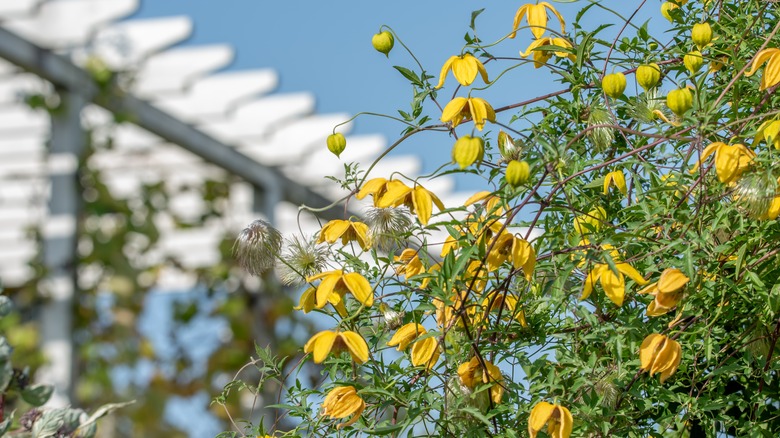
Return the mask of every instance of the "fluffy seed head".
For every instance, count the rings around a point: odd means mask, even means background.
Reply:
[[[316,274],[325,270],[326,259],[328,251],[326,247],[317,245],[314,239],[296,235],[286,239],[285,240],[284,250],[277,264],[277,269],[281,282],[286,285],[301,285],[306,282],[306,278]]]
[[[615,136],[614,130],[609,127],[597,127],[588,131],[588,135],[595,147],[599,150],[603,150],[611,146],[614,140]],[[614,122],[613,121],[609,113],[603,108],[595,106],[590,109],[590,112],[588,118],[588,126],[611,124]]]
[[[737,182],[735,193],[739,203],[743,207],[750,217],[757,218],[764,216],[776,195],[777,185],[777,181],[770,172],[761,171],[747,173],[741,176]]]
[[[262,220],[255,220],[240,232],[234,244],[233,251],[234,257],[240,266],[246,271],[252,275],[259,276],[272,268],[276,257],[280,252],[282,240],[281,234],[270,224]]]
[[[388,251],[394,247],[400,245],[405,239],[404,234],[412,227],[412,220],[407,210],[402,208],[368,208],[365,217],[365,222],[368,226],[373,244],[379,249],[383,251]]]

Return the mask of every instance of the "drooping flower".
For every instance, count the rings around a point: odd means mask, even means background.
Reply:
[[[336,242],[340,238],[343,245],[351,241],[355,241],[365,250],[369,249],[371,245],[370,239],[368,233],[368,226],[361,222],[357,222],[349,220],[340,220],[336,219],[329,222],[321,229],[317,243],[327,242],[331,244]]]
[[[484,127],[486,120],[495,123],[496,119],[495,112],[490,104],[482,98],[474,98],[456,97],[444,107],[440,121],[446,123],[451,121],[453,128],[457,126],[467,118],[473,120],[477,129],[481,131]]]
[[[333,419],[342,419],[352,415],[352,418],[346,422],[338,425],[337,429],[349,426],[356,422],[360,417],[365,408],[365,401],[357,394],[356,389],[352,386],[339,386],[332,389],[326,396],[322,404],[322,415],[327,416]]]
[[[610,300],[618,306],[622,306],[625,295],[625,280],[624,275],[626,275],[640,285],[645,285],[649,282],[644,279],[640,273],[628,263],[618,261],[619,253],[609,245],[603,245],[602,248],[611,252],[607,257],[611,257],[615,261],[616,273],[607,263],[596,263],[585,279],[580,300],[584,300],[588,298],[597,282],[599,282]]]
[[[547,434],[553,438],[568,438],[571,434],[573,426],[573,418],[569,410],[562,406],[543,401],[536,404],[529,415],[528,426],[528,431],[531,438],[535,438],[540,430],[547,424]]]
[[[487,268],[492,271],[499,268],[502,263],[511,260],[514,269],[518,269],[522,268],[526,278],[530,280],[536,263],[536,254],[534,249],[529,242],[510,233],[504,232],[494,238],[492,249],[487,255]]]
[[[410,248],[406,248],[399,256],[394,257],[394,261],[403,263],[395,269],[396,275],[400,275],[402,274],[408,279],[414,276],[425,272],[425,268],[418,255],[418,250]]]
[[[316,288],[311,287],[302,293],[299,303],[299,305],[294,307],[295,310],[302,310],[304,313],[308,313],[317,308],[316,297]],[[348,316],[348,313],[341,297],[337,294],[331,294],[327,300],[335,309],[342,318]]]
[[[488,361],[484,359],[484,367],[479,358],[475,356],[468,361],[460,365],[457,371],[462,383],[473,391],[477,386],[485,384],[490,384],[489,390],[490,398],[494,404],[499,404],[502,399],[504,391],[503,384],[503,377],[499,368]]]
[[[673,268],[667,268],[662,273],[658,281],[647,286],[638,293],[643,294],[649,294],[654,296],[654,301],[649,304],[646,313],[650,317],[659,316],[665,314],[677,305],[682,298],[685,285],[689,282],[689,278],[682,273],[679,269]]]
[[[650,376],[656,373],[661,373],[660,381],[663,383],[678,370],[682,355],[680,344],[664,335],[658,334],[651,334],[644,339],[639,350],[641,370],[649,372]]]
[[[767,120],[760,125],[754,138],[754,144],[760,141],[765,140],[768,144],[772,144],[776,149],[780,149],[780,126],[780,120]]]
[[[334,270],[321,273],[307,278],[308,283],[318,280],[322,280],[316,288],[315,303],[315,307],[322,309],[327,302],[339,302],[346,292],[349,292],[361,303],[368,308],[372,305],[374,300],[373,291],[370,284],[367,279],[358,273],[345,273],[340,270]]]
[[[581,235],[585,235],[590,233],[599,231],[603,226],[606,219],[606,210],[602,207],[597,207],[587,213],[576,217],[573,224],[576,232]]]
[[[446,61],[441,70],[439,81],[435,88],[438,89],[442,87],[445,81],[446,76],[449,70],[451,70],[456,80],[463,86],[469,86],[475,79],[478,73],[479,73],[486,84],[489,83],[487,72],[481,61],[469,53],[459,56],[452,56]]]
[[[722,183],[729,183],[733,181],[737,178],[749,168],[756,154],[751,150],[742,144],[728,145],[722,142],[714,142],[705,148],[699,160],[691,171],[691,173],[695,173],[703,161],[707,159],[710,155],[715,154],[715,167],[718,178]]]
[[[625,177],[622,171],[617,170],[608,173],[604,179],[603,187],[603,191],[604,195],[608,195],[610,185],[614,185],[624,196],[627,195],[627,187]]]
[[[398,330],[387,344],[389,346],[397,346],[398,351],[406,350],[410,345],[412,346],[411,357],[411,362],[413,366],[424,366],[428,369],[432,368],[438,360],[440,353],[438,346],[438,340],[432,336],[426,337],[422,339],[418,339],[427,333],[425,328],[415,322],[411,322],[398,329]]]
[[[282,238],[280,233],[268,222],[261,220],[255,220],[240,232],[233,246],[233,253],[236,260],[241,267],[251,275],[260,276],[272,268],[276,259],[280,252],[282,244]]]
[[[566,51],[560,51],[540,50],[540,46],[555,46],[570,49],[573,47],[569,41],[563,38],[553,37],[545,37],[534,41],[529,45],[525,52],[521,51],[520,55],[524,58],[528,56],[533,52],[534,57],[534,68],[541,68],[552,56],[554,53],[559,58],[567,57],[572,61],[576,61],[576,55],[573,54]]]
[[[780,49],[776,48],[767,48],[757,53],[751,65],[751,67],[745,74],[746,77],[752,76],[764,63],[766,63],[766,67],[760,83],[760,90],[764,90],[780,83]]]
[[[397,207],[403,205],[409,208],[410,212],[415,213],[422,224],[426,226],[430,219],[433,205],[436,205],[440,210],[444,210],[444,206],[440,199],[432,192],[426,189],[421,184],[415,184],[414,188],[409,187],[401,181],[397,180],[387,180],[383,178],[375,178],[365,183],[356,196],[357,199],[362,199],[368,195],[372,195],[375,207],[382,208]]]
[[[561,34],[565,33],[565,21],[558,11],[548,2],[541,2],[537,4],[525,4],[518,9],[514,18],[513,31],[508,38],[515,38],[517,30],[519,29],[521,20],[525,17],[532,32],[535,38],[540,38],[544,33],[547,27],[548,16],[547,15],[547,10],[553,13],[558,19],[561,25]]]
[[[363,363],[367,361],[369,356],[368,345],[361,335],[352,331],[345,331],[341,332],[325,330],[314,335],[304,346],[304,353],[313,353],[313,359],[315,363],[322,363],[331,352],[335,354],[345,351],[349,352],[353,360],[357,363]]]
[[[483,319],[485,319],[490,312],[502,312],[503,315],[511,317],[525,328],[528,327],[524,312],[522,309],[518,309],[518,300],[516,296],[508,293],[503,293],[496,291],[491,291],[483,300],[481,306],[485,313]]]

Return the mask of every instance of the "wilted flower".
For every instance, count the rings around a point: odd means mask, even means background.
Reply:
[[[443,123],[451,122],[453,128],[457,126],[467,118],[469,118],[473,120],[477,129],[481,131],[484,127],[486,121],[495,122],[497,118],[492,107],[486,100],[479,98],[475,98],[455,97],[444,107],[441,118]]]
[[[412,221],[406,209],[398,208],[381,208],[371,207],[366,210],[365,217],[365,221],[368,226],[370,239],[377,248],[384,251],[388,251],[394,246],[401,244],[404,238],[404,234],[409,231],[412,225]]]
[[[661,373],[661,383],[663,383],[672,375],[676,372],[680,363],[682,354],[679,343],[661,334],[651,334],[645,338],[640,347],[640,362],[642,371],[648,371],[651,376],[656,373]]]
[[[699,160],[691,171],[692,174],[697,171],[702,162],[708,158],[711,154],[715,153],[715,167],[718,178],[722,183],[729,183],[733,181],[749,168],[755,155],[754,152],[742,144],[728,145],[722,142],[714,142],[705,148]]]
[[[382,314],[385,326],[390,330],[396,329],[402,325],[405,312],[401,311],[397,311],[393,309],[385,303],[380,303],[379,309]]]
[[[321,229],[317,243],[327,242],[333,244],[340,238],[342,243],[344,245],[351,241],[356,241],[365,251],[371,246],[368,234],[368,226],[361,222],[356,222],[348,220],[340,220],[336,219],[329,222]]]
[[[780,49],[774,48],[767,48],[757,53],[751,65],[751,67],[745,74],[746,77],[752,76],[765,62],[767,64],[763,75],[761,79],[760,90],[764,90],[780,83]]]
[[[515,38],[517,29],[519,29],[521,20],[525,17],[532,32],[535,38],[541,37],[547,27],[548,16],[547,15],[547,10],[553,13],[558,19],[561,25],[561,33],[565,33],[565,21],[558,11],[548,2],[543,2],[536,4],[525,4],[518,9],[514,18],[513,31],[508,38]]]
[[[337,332],[326,330],[314,335],[304,346],[304,353],[313,353],[313,359],[315,363],[322,363],[331,352],[337,354],[344,351],[348,351],[355,362],[360,363],[367,362],[369,355],[368,345],[361,335],[352,331]]]
[[[277,264],[277,271],[282,283],[286,285],[303,284],[306,278],[323,270],[325,266],[327,252],[326,248],[317,245],[313,239],[308,239],[304,237],[300,237],[296,235],[285,240],[285,248]]]
[[[339,269],[318,274],[307,278],[308,283],[318,280],[322,280],[316,288],[315,302],[316,308],[323,308],[326,302],[340,301],[340,298],[344,296],[346,292],[350,292],[357,300],[367,307],[372,305],[374,300],[373,291],[367,279],[358,273],[345,273]]]
[[[357,421],[365,408],[365,402],[357,393],[353,386],[339,386],[332,389],[326,396],[322,404],[322,415],[335,419],[342,419],[352,415],[350,420],[337,426],[338,429],[349,426]]]
[[[280,233],[269,223],[262,220],[255,220],[242,230],[234,244],[233,251],[234,256],[241,267],[252,275],[259,276],[271,269],[274,265],[275,260],[280,251],[282,243],[282,238]]]
[[[439,83],[434,87],[437,89],[443,86],[448,71],[451,69],[456,80],[463,86],[469,86],[475,79],[479,72],[485,84],[489,82],[487,73],[485,68],[481,61],[469,53],[459,56],[453,56],[448,59],[443,66],[440,75]]]
[[[524,149],[522,141],[513,139],[511,136],[502,130],[500,130],[497,139],[498,148],[502,158],[501,161],[505,162],[509,162],[513,160],[520,160]]]
[[[659,316],[666,313],[678,304],[682,297],[682,293],[685,286],[689,281],[689,278],[682,273],[679,269],[673,268],[667,268],[662,273],[658,281],[649,285],[638,293],[642,294],[651,294],[655,299],[648,307],[646,312],[648,316]]]
[[[573,418],[569,410],[562,406],[543,401],[536,404],[529,415],[528,426],[528,431],[531,438],[535,438],[540,430],[547,424],[547,434],[553,438],[568,438],[571,434],[573,426]]]
[[[545,37],[534,41],[529,45],[525,52],[521,51],[520,53],[521,57],[525,58],[533,52],[534,56],[534,68],[540,68],[554,55],[561,58],[567,57],[572,61],[576,61],[576,55],[573,54],[566,51],[560,51],[540,50],[539,48],[543,46],[555,46],[570,49],[573,47],[569,41],[563,38],[555,37]]]
[[[469,389],[474,390],[477,386],[490,383],[489,392],[491,400],[495,404],[499,404],[502,399],[504,391],[503,384],[503,377],[499,368],[487,360],[481,361],[476,356],[469,361],[459,366],[457,371],[461,381]],[[484,362],[484,365],[480,362]]]

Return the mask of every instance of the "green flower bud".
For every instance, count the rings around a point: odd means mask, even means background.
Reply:
[[[346,140],[343,134],[339,133],[328,135],[327,140],[327,146],[329,150],[338,157],[344,150],[346,146]]]

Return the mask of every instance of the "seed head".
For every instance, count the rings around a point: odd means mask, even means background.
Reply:
[[[234,257],[240,266],[246,271],[252,275],[259,276],[271,269],[274,265],[274,259],[278,256],[281,249],[282,236],[271,224],[262,220],[255,220],[240,232],[234,244],[233,251]]]
[[[405,239],[404,234],[412,227],[412,220],[407,210],[402,208],[369,208],[366,212],[365,222],[368,226],[373,244],[379,249],[383,251],[388,251],[395,246],[399,246]]]
[[[777,182],[773,175],[769,172],[763,171],[745,173],[737,182],[735,194],[741,207],[743,207],[750,217],[757,218],[763,217],[766,213],[771,203],[776,196]]]
[[[313,238],[308,238],[298,235],[285,239],[285,248],[277,265],[277,270],[282,283],[286,285],[301,285],[305,283],[306,278],[321,272],[325,270],[326,257],[328,252],[326,246],[318,246]]]

